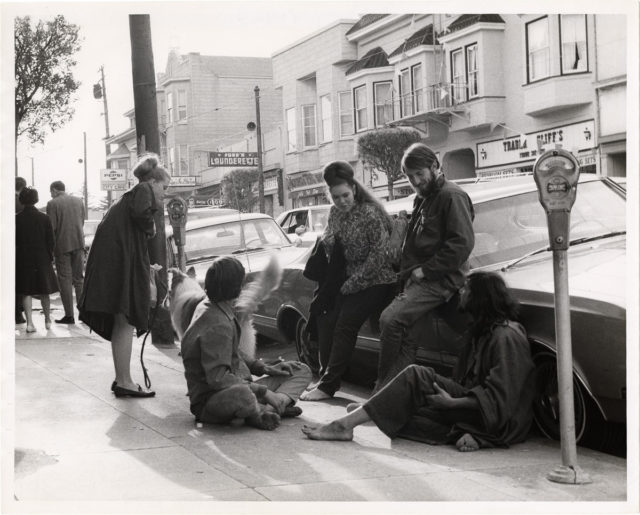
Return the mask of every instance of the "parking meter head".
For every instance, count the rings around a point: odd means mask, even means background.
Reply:
[[[169,221],[173,228],[174,232],[174,239],[177,245],[184,245],[185,228],[187,219],[188,205],[181,197],[173,197],[167,204],[167,210]]]
[[[553,250],[568,250],[569,236],[569,226],[570,212],[576,197],[579,174],[579,165],[576,158],[569,152],[563,149],[556,149],[543,152],[536,161],[533,168],[534,179],[538,190],[540,202],[547,214],[550,245]]]

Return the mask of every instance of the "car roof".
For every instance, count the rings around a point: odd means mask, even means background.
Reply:
[[[207,218],[203,218],[190,221],[187,221],[186,230],[198,229],[204,227],[221,224],[242,221],[258,219],[273,219],[272,217],[266,214],[258,213],[238,213],[234,214],[214,216]],[[173,227],[169,225],[165,229],[167,237],[172,235],[173,231]]]

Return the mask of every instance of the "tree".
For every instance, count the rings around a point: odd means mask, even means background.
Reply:
[[[365,167],[370,168],[374,174],[377,170],[386,174],[389,200],[393,200],[393,184],[402,177],[401,162],[404,151],[413,143],[421,141],[420,133],[414,129],[392,128],[386,128],[368,132],[359,137],[357,145],[359,156]]]
[[[255,202],[256,197],[253,192],[253,186],[258,180],[258,171],[253,169],[237,169],[225,175],[221,181],[224,197],[228,205],[242,212],[250,212]]]
[[[61,127],[73,117],[74,109],[71,103],[73,94],[81,84],[74,79],[71,70],[77,64],[73,57],[80,48],[79,27],[66,21],[63,15],[58,15],[51,21],[39,21],[34,27],[29,16],[17,17],[14,24],[15,66],[15,139],[16,145],[20,136],[26,135],[32,143],[43,143],[48,130],[53,132]]]

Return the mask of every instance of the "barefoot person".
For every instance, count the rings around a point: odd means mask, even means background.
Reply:
[[[312,440],[352,440],[353,428],[371,420],[390,438],[400,436],[433,444],[454,443],[459,450],[465,452],[477,450],[481,447],[506,446],[526,439],[532,419],[531,405],[534,392],[534,369],[528,341],[523,327],[516,321],[517,305],[500,275],[489,272],[476,272],[467,278],[461,294],[461,308],[472,316],[471,339],[459,359],[452,379],[437,375],[432,368],[409,365],[361,406],[341,418],[317,427],[304,426],[302,430]]]
[[[197,305],[190,324],[182,338],[181,350],[190,401],[190,410],[199,422],[237,425],[245,423],[261,429],[272,430],[279,426],[281,416],[287,417],[298,416],[303,411],[294,404],[311,381],[311,371],[306,365],[298,362],[284,362],[271,366],[259,360],[246,357],[239,348],[240,336],[240,326],[234,311],[234,302],[240,294],[245,273],[244,267],[237,259],[228,256],[215,259],[208,270],[205,279],[206,298]],[[265,377],[253,381],[251,374]]]

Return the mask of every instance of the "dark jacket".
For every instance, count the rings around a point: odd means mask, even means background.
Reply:
[[[83,290],[79,303],[80,319],[104,339],[111,340],[114,314],[123,313],[130,324],[137,328],[139,335],[148,329],[148,321],[150,305],[150,263],[147,244],[147,239],[154,234],[154,213],[157,209],[154,195],[150,183],[139,183],[127,192],[112,205],[97,228],[87,261]]]
[[[438,283],[452,291],[459,289],[464,282],[465,276],[469,269],[468,259],[473,249],[475,240],[473,228],[474,210],[469,196],[456,184],[447,180],[442,175],[437,178],[431,193],[424,198],[416,197],[412,216],[403,247],[400,277],[405,280],[414,268],[420,267],[424,274],[424,281]]]
[[[335,242],[332,247],[330,259],[328,257],[321,237],[319,237],[305,266],[303,273],[304,277],[317,282],[318,286],[314,291],[313,297],[309,309],[309,317],[307,325],[307,330],[313,340],[317,339],[317,333],[316,316],[330,311],[334,307],[342,285],[346,279],[346,262],[343,247],[339,238],[335,236]]]
[[[65,253],[84,248],[84,236],[83,232],[84,216],[84,205],[82,199],[63,193],[48,202],[46,208],[47,215],[51,218],[51,222],[53,226],[56,241],[55,246],[55,255],[58,256]]]
[[[16,229],[15,239],[16,243],[16,293],[27,295],[49,294],[59,291],[57,279],[52,264],[53,258],[54,240],[53,229],[49,217],[32,206],[24,206],[22,211],[15,215]]]

